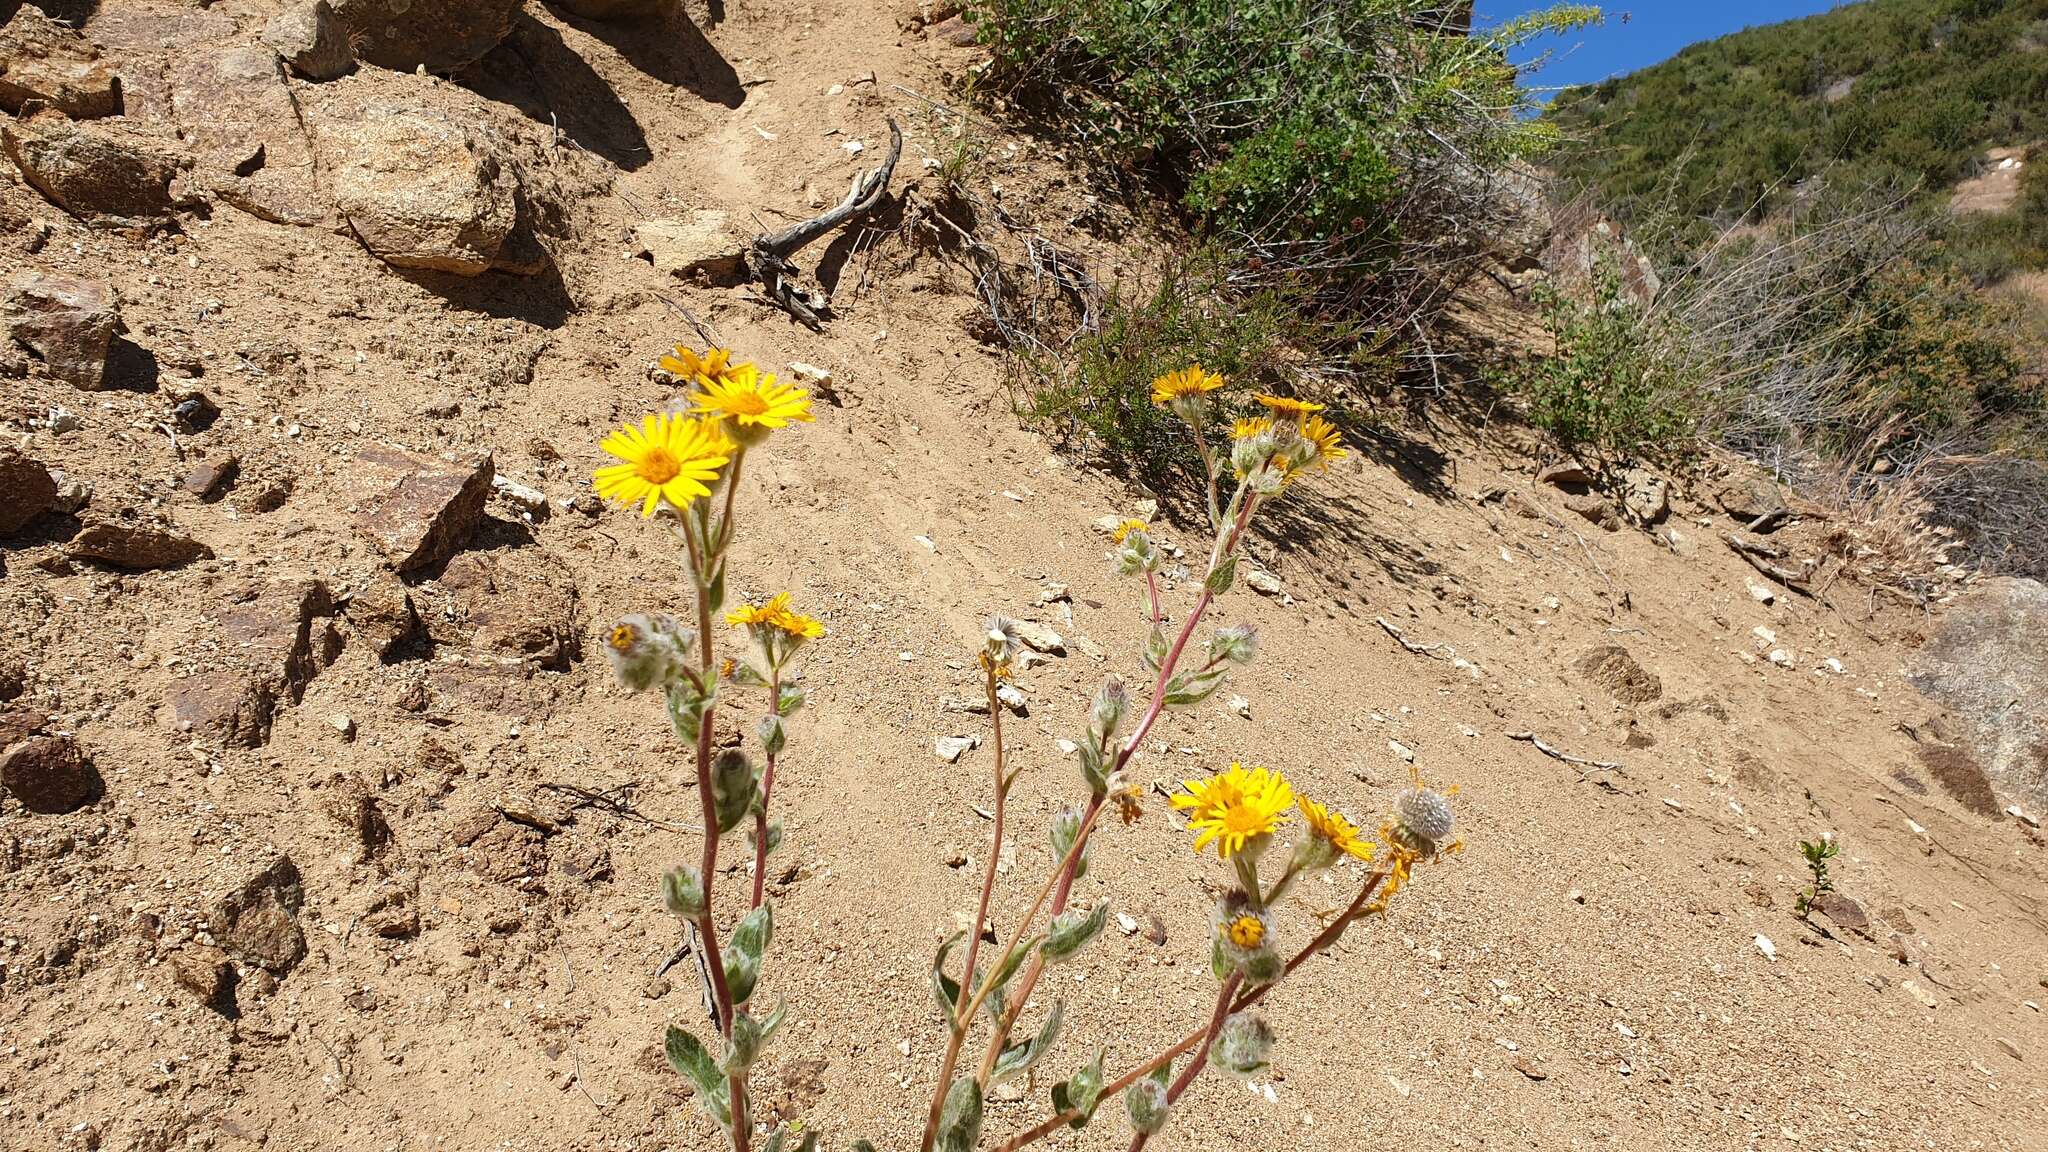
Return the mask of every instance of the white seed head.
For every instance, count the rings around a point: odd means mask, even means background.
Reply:
[[[1416,787],[1402,793],[1395,801],[1394,810],[1398,830],[1417,841],[1425,851],[1450,837],[1455,826],[1455,816],[1449,801],[1443,794],[1428,788]]]

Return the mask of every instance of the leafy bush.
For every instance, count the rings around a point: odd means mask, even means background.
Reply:
[[[1554,343],[1553,354],[1519,363],[1501,378],[1509,390],[1526,398],[1530,422],[1550,435],[1567,453],[1592,455],[1607,461],[1639,456],[1669,456],[1681,450],[1698,425],[1684,383],[1684,371],[1673,364],[1670,338],[1658,328],[1658,323],[1623,297],[1618,275],[1605,266],[1597,270],[1589,291],[1579,296],[1545,287],[1536,291],[1545,326]]]

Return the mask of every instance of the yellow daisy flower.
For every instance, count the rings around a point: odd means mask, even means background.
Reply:
[[[1359,830],[1341,814],[1305,796],[1298,798],[1298,807],[1309,832],[1339,851],[1361,860],[1369,861],[1375,853],[1377,845],[1359,838]]]
[[[1155,404],[1168,405],[1182,397],[1199,397],[1221,389],[1226,381],[1219,375],[1205,372],[1197,363],[1182,370],[1162,375],[1154,380],[1152,386],[1152,399]]]
[[[1325,410],[1326,405],[1290,398],[1261,393],[1254,395],[1253,399],[1266,408],[1277,417],[1286,416],[1304,419],[1311,414]]]
[[[1128,518],[1119,523],[1111,533],[1113,543],[1120,544],[1133,532],[1149,532],[1149,525],[1144,521],[1133,518]]]
[[[1275,427],[1271,417],[1238,417],[1233,424],[1232,436],[1233,440],[1245,440],[1261,435]]]
[[[661,357],[659,363],[663,369],[686,381],[695,381],[700,378],[717,379],[725,376],[734,370],[731,360],[732,353],[729,349],[711,348],[700,354],[678,343],[672,353]]]
[[[784,610],[772,622],[773,626],[792,636],[808,639],[815,639],[824,636],[825,627],[821,621],[793,611]]]
[[[726,614],[728,624],[739,627],[772,627],[796,638],[815,639],[824,635],[824,625],[816,619],[794,612],[789,606],[791,595],[779,592],[761,605],[742,605]]]
[[[1227,935],[1231,943],[1240,949],[1251,950],[1260,947],[1264,942],[1266,931],[1265,923],[1256,915],[1243,914],[1230,921],[1226,928]]]
[[[1341,443],[1341,433],[1334,425],[1320,415],[1310,415],[1304,421],[1300,430],[1301,437],[1316,447],[1313,465],[1320,470],[1326,470],[1329,462],[1342,458],[1348,453]]]
[[[1200,781],[1184,781],[1184,793],[1171,798],[1174,807],[1189,812],[1190,827],[1198,833],[1194,848],[1198,853],[1214,842],[1220,858],[1227,859],[1243,851],[1248,842],[1270,833],[1292,819],[1287,811],[1295,801],[1292,787],[1283,775],[1258,766],[1249,770],[1234,762],[1228,771]]]
[[[780,429],[792,421],[811,422],[810,395],[791,385],[778,384],[773,374],[762,373],[751,363],[732,368],[720,377],[699,377],[698,384],[702,390],[690,397],[695,413],[714,415],[730,423],[736,433],[754,429]]]
[[[611,432],[602,443],[603,450],[624,462],[599,468],[594,474],[595,488],[602,498],[625,505],[642,504],[644,517],[651,517],[663,500],[680,511],[697,498],[710,495],[709,483],[716,481],[720,470],[728,462],[735,447],[714,422],[667,414],[649,414],[638,427],[628,425]]]

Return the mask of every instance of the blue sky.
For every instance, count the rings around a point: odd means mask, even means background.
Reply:
[[[1633,2],[1602,3],[1608,15],[1605,24],[1563,37],[1549,37],[1534,43],[1520,55],[1526,58],[1549,50],[1550,60],[1528,83],[1549,89],[1589,82],[1638,69],[1671,57],[1686,45],[1749,27],[1787,20],[1837,7],[1841,0],[1641,0]],[[1478,0],[1477,21],[1482,28],[1548,5],[1534,0]]]

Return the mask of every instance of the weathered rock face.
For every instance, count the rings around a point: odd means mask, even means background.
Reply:
[[[208,929],[220,946],[242,963],[259,966],[278,975],[286,974],[305,954],[307,944],[295,919],[304,899],[301,875],[289,856],[279,855],[236,890],[221,899],[209,912]]]
[[[263,30],[263,40],[279,54],[294,73],[312,80],[321,81],[337,78],[352,70],[355,63],[348,30],[327,0],[297,3],[272,19]]]
[[[0,108],[17,115],[39,106],[53,108],[76,119],[112,116],[122,112],[121,83],[111,66],[101,58],[98,49],[72,29],[51,19],[35,6],[24,4],[0,31]]]
[[[123,114],[132,121],[169,124],[174,120],[164,63],[166,56],[180,57],[210,50],[234,41],[239,31],[232,17],[189,5],[160,8],[131,4],[102,4],[86,24],[85,35],[110,55],[120,78]]]
[[[170,567],[214,556],[210,548],[169,525],[135,521],[103,521],[87,525],[70,540],[68,555],[75,559],[93,561],[128,570],[149,570]]]
[[[1578,661],[1577,668],[1581,676],[1597,684],[1618,702],[1627,705],[1637,705],[1658,699],[1662,694],[1662,684],[1658,677],[1644,669],[1625,648],[1619,645],[1602,645],[1589,650]]]
[[[506,37],[524,0],[338,0],[333,10],[358,37],[360,59],[381,67],[410,72],[422,67],[431,72],[449,72],[476,61]]]
[[[107,352],[120,325],[117,298],[110,285],[70,278],[33,274],[17,282],[0,307],[0,322],[4,322],[8,336],[39,356],[52,376],[89,391],[106,387]]]
[[[433,585],[418,590],[427,608],[428,630],[437,644],[464,647],[529,661],[538,668],[565,671],[576,654],[581,631],[577,617],[577,594],[573,573],[561,562],[537,548],[488,553],[467,553],[453,558]]]
[[[2026,579],[1998,578],[1985,581],[1950,607],[1908,670],[1909,680],[1923,693],[1946,706],[1962,722],[1957,736],[1979,761],[1997,787],[2023,798],[2032,809],[2048,808],[2048,585]]]
[[[104,782],[88,756],[69,736],[44,736],[27,739],[7,749],[0,761],[0,784],[31,812],[62,815],[97,799],[104,792]]]
[[[312,149],[301,125],[298,108],[271,48],[254,46],[176,55],[168,68],[173,114],[194,155],[194,182],[214,197],[265,220],[298,225],[316,225],[327,218],[327,208],[318,185]]]
[[[383,477],[382,487],[366,502],[357,524],[389,559],[396,571],[409,572],[444,562],[462,548],[482,517],[495,466],[489,455],[453,463],[385,446],[369,446],[357,452],[356,463]]]
[[[184,157],[143,133],[119,121],[77,123],[51,115],[0,127],[0,146],[34,188],[67,212],[84,219],[149,217],[170,212],[175,204],[172,183],[188,164]]]
[[[327,586],[314,579],[276,583],[221,612],[214,622],[181,648],[196,658],[217,653],[220,664],[176,682],[167,693],[168,719],[173,726],[234,746],[256,747],[267,741],[275,715],[284,704],[297,702],[309,681],[339,653],[339,637],[328,620],[336,610]]]
[[[518,221],[518,183],[503,141],[487,126],[465,122],[439,110],[384,103],[368,103],[351,107],[326,107],[316,125],[323,164],[334,203],[369,251],[392,265],[475,276],[493,267]]]
[[[23,528],[38,515],[57,506],[58,486],[47,468],[39,462],[7,446],[0,446],[0,537],[11,535]]]
[[[645,20],[658,15],[673,6],[675,0],[563,0],[562,7],[580,17],[598,21],[621,22]]]
[[[635,226],[634,234],[639,253],[658,270],[686,278],[701,272],[714,278],[738,275],[742,269],[742,258],[752,239],[734,225],[728,212],[715,209],[699,209],[681,217],[668,217],[646,220]]]
[[[403,583],[394,574],[381,574],[348,602],[346,613],[347,619],[357,635],[382,659],[389,660],[419,634],[420,622],[412,597]]]

